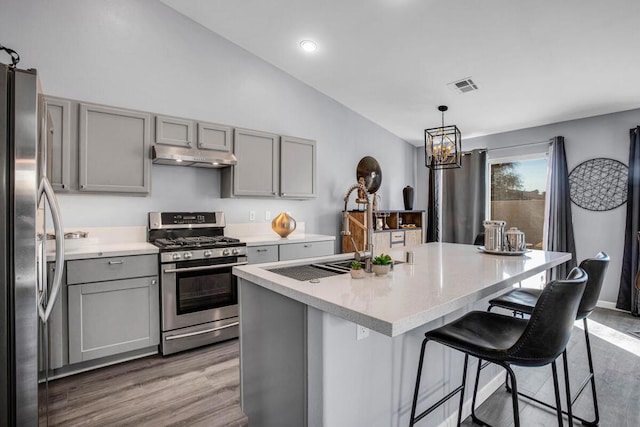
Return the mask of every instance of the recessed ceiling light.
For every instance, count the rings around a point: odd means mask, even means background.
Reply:
[[[304,40],[300,42],[300,47],[304,50],[308,52],[312,52],[316,50],[317,50],[317,45],[314,41],[308,40]]]

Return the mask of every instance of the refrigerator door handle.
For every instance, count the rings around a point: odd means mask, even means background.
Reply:
[[[49,206],[51,215],[53,222],[56,239],[55,271],[53,281],[51,293],[47,300],[46,307],[43,307],[42,303],[38,303],[38,313],[44,324],[47,322],[56,300],[61,286],[64,263],[64,231],[61,218],[60,211],[53,189],[47,177],[42,178],[38,191],[38,201],[44,195]]]

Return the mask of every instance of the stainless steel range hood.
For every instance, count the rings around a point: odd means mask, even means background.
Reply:
[[[210,168],[220,168],[229,167],[237,164],[237,159],[232,153],[228,152],[213,150],[200,150],[193,148],[187,148],[170,146],[154,145],[152,148],[152,161],[156,164],[197,167]]]

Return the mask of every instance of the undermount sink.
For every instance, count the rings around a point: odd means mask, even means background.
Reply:
[[[351,264],[354,259],[350,259],[346,260],[329,262],[286,267],[276,268],[268,271],[298,280],[305,281],[349,273]],[[394,260],[394,265],[404,262]]]

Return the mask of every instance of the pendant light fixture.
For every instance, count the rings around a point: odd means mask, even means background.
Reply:
[[[448,110],[448,106],[442,105],[437,108],[442,114],[442,123],[441,127],[425,129],[425,166],[434,169],[440,169],[461,168],[461,133],[456,125],[445,126],[444,121],[444,112]]]

